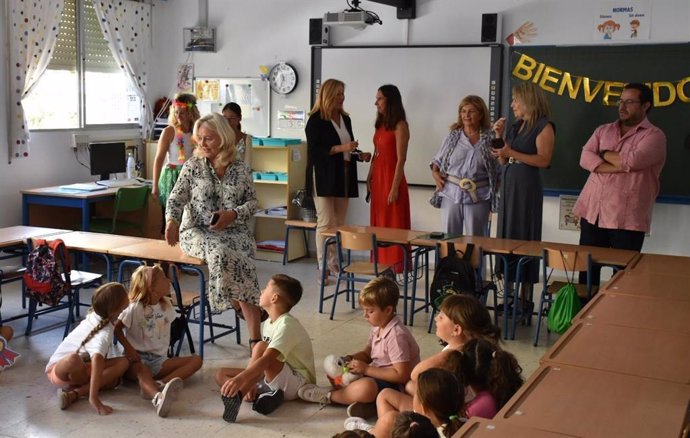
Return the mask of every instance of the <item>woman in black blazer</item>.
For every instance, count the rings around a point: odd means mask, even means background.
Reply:
[[[320,232],[328,228],[344,225],[346,217],[349,198],[358,196],[357,160],[369,161],[372,154],[357,151],[358,142],[354,138],[350,117],[343,109],[345,83],[335,79],[328,79],[322,84],[305,129],[308,146],[306,177],[306,189],[308,194],[314,196],[317,218],[316,244],[319,269],[322,265],[324,239]],[[328,271],[338,269],[335,251],[331,248],[327,257]]]

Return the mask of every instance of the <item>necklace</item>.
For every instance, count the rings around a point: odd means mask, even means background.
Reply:
[[[176,127],[176,143],[178,147],[178,162],[182,162],[186,161],[185,152],[185,145],[184,138],[186,133],[183,131],[182,127]],[[193,149],[196,145],[192,139],[191,144]]]

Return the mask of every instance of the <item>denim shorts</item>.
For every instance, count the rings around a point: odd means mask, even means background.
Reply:
[[[150,369],[151,373],[154,378],[159,374],[162,367],[164,363],[167,359],[167,357],[160,356],[156,354],[145,352],[138,352],[140,356],[141,363],[145,365]]]

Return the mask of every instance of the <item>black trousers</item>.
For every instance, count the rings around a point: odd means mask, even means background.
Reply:
[[[592,224],[583,218],[579,221],[581,227],[579,244],[584,245],[597,246],[601,247],[641,251],[645,236],[645,232],[617,229],[613,229],[599,228],[598,223]],[[602,265],[594,264],[592,270],[592,285],[600,285],[600,274]],[[580,283],[586,283],[586,273],[580,273]]]

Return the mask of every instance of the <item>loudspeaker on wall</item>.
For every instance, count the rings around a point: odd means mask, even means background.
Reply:
[[[328,26],[323,24],[323,18],[310,18],[309,21],[309,45],[329,46],[329,32]]]
[[[481,43],[498,43],[501,37],[501,31],[502,23],[501,14],[495,13],[486,13],[482,14],[481,33]]]

